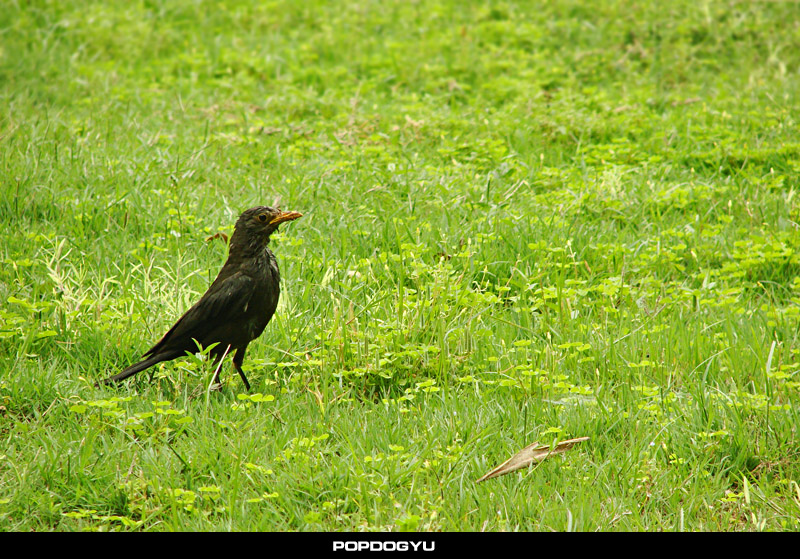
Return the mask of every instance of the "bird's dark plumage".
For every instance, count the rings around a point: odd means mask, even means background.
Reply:
[[[265,206],[257,206],[246,211],[238,218],[230,243],[228,258],[217,277],[200,300],[186,312],[154,346],[143,355],[144,359],[106,380],[110,383],[123,380],[158,363],[176,358],[197,351],[197,343],[204,347],[218,343],[210,352],[217,362],[227,354],[233,354],[233,364],[249,391],[250,385],[241,367],[248,344],[262,333],[277,308],[279,293],[279,270],[275,256],[267,247],[271,235],[281,223],[299,218],[302,214],[295,212],[285,212]]]

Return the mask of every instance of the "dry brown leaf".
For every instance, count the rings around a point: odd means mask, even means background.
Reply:
[[[211,242],[213,240],[218,239],[222,239],[226,244],[228,241],[228,235],[223,232],[218,232],[210,236],[206,237],[205,241],[207,242]]]
[[[530,445],[524,448],[505,462],[478,479],[476,483],[507,474],[526,467],[534,463],[540,462],[552,455],[563,453],[578,443],[589,440],[589,437],[581,437],[560,442],[553,447],[546,445],[541,445],[537,442]]]

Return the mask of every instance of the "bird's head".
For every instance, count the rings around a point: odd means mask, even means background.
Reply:
[[[293,211],[286,212],[279,209],[266,206],[258,206],[249,209],[242,213],[236,223],[234,233],[231,239],[231,247],[234,243],[245,245],[255,250],[260,250],[268,244],[270,235],[277,230],[281,223],[294,220],[303,217],[301,213]]]

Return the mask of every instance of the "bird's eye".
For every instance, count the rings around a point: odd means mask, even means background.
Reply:
[[[258,215],[258,220],[261,222],[266,222],[268,218],[267,214],[263,213]]]

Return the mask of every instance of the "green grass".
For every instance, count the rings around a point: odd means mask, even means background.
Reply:
[[[8,2],[0,15],[0,530],[799,530],[800,526],[800,251],[798,177],[800,169],[800,39],[794,2],[352,2],[230,2]],[[206,393],[213,371],[195,356],[164,364],[115,390],[93,384],[135,361],[205,289],[225,259],[225,244],[207,237],[230,230],[239,211],[275,200],[306,215],[272,239],[283,273],[281,307],[263,336],[250,346],[245,368],[254,387],[248,396],[229,367],[223,393]],[[591,440],[536,467],[476,485],[474,480],[528,444],[580,436]]]

